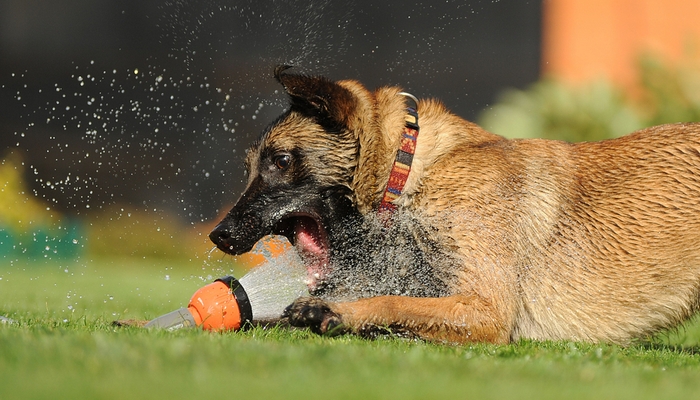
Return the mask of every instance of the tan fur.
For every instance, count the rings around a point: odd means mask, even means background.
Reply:
[[[370,325],[401,326],[424,338],[454,342],[475,341],[505,342],[522,338],[625,342],[677,324],[698,310],[700,282],[700,124],[680,124],[652,127],[619,139],[593,143],[572,144],[545,140],[506,140],[448,112],[438,101],[424,100],[418,106],[420,133],[410,179],[398,204],[421,215],[457,248],[463,262],[459,275],[458,295],[441,298],[379,297],[329,305],[345,326],[357,332]],[[370,95],[358,82],[344,81],[339,83],[358,96],[359,112],[350,128],[358,134],[360,149],[353,185],[357,207],[364,213],[375,210],[386,184],[402,128],[405,103],[397,88],[383,88]]]

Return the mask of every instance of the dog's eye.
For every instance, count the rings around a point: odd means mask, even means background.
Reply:
[[[286,154],[282,155],[279,155],[274,158],[274,163],[277,168],[281,170],[284,170],[289,167],[290,163],[291,163],[291,159],[290,155]]]

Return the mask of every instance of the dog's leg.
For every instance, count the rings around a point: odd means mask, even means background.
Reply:
[[[349,332],[361,334],[377,328],[408,333],[427,340],[453,343],[480,342],[508,343],[510,335],[510,329],[505,317],[499,314],[491,303],[477,295],[455,295],[441,298],[423,298],[396,296],[381,296],[350,302],[333,303],[311,297],[304,297],[297,300],[286,309],[283,316],[294,326],[305,326],[320,334],[335,334]]]

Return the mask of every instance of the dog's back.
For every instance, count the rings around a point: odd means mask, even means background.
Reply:
[[[464,128],[470,138],[432,165],[433,173],[425,174],[416,207],[449,216],[449,235],[457,242],[466,267],[462,276],[464,286],[496,301],[504,317],[512,322],[510,338],[601,340],[621,342],[674,325],[692,315],[698,309],[700,284],[700,124],[676,124],[650,128],[622,138],[600,142],[571,144],[546,140],[507,140],[490,135],[469,124]]]

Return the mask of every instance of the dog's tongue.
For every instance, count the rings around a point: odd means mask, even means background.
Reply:
[[[303,250],[303,252],[318,258],[322,257],[325,253],[323,248],[321,236],[318,225],[316,223],[305,218],[298,218],[294,227],[297,245]]]
[[[306,262],[308,274],[308,287],[312,290],[317,287],[318,282],[324,279],[327,272],[328,264],[329,260],[320,228],[316,222],[309,218],[298,218],[295,222],[295,244],[301,256]]]

